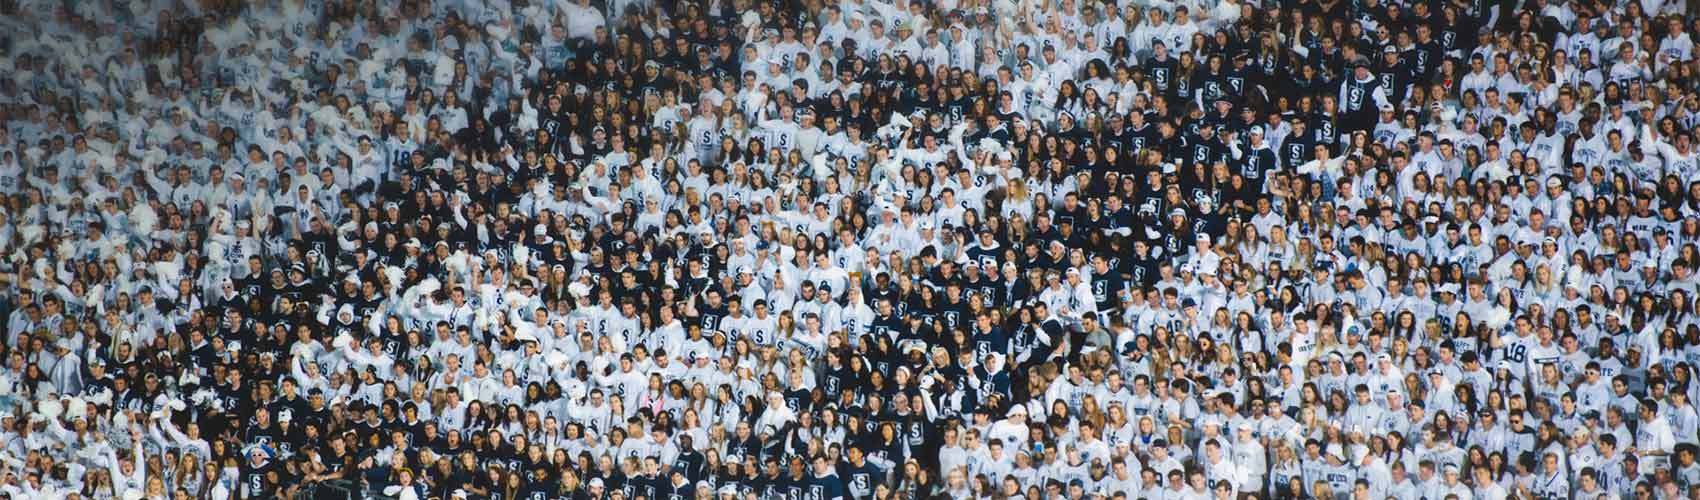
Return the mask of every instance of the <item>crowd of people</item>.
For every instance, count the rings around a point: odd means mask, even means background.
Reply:
[[[168,499],[347,498],[543,500],[1159,499],[1564,500],[1700,498],[1700,305],[1700,66],[1695,57],[1700,5],[1670,0],[267,0],[0,1],[0,495],[16,499]]]

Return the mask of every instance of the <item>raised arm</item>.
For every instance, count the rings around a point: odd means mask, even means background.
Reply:
[[[330,325],[332,312],[334,305],[327,297],[325,302],[321,304],[316,313],[315,318],[321,325]]]

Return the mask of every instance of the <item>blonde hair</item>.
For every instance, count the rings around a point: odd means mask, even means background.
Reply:
[[[1007,199],[1025,199],[1029,198],[1026,183],[1019,179],[1015,179],[1007,184]]]
[[[1333,498],[1334,496],[1332,489],[1331,489],[1326,481],[1318,480],[1313,483],[1310,497],[1314,498],[1325,499]]]

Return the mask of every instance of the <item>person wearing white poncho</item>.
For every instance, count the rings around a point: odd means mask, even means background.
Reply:
[[[783,395],[777,392],[768,392],[765,397],[766,409],[757,420],[752,429],[756,435],[776,435],[796,420],[796,413],[787,406]]]

